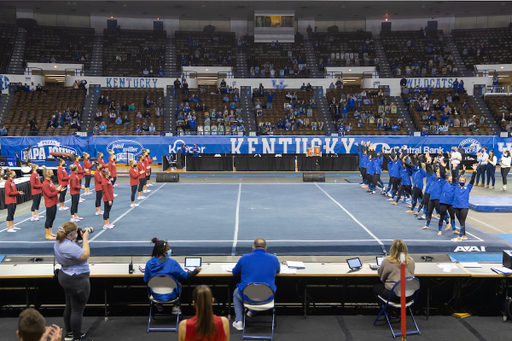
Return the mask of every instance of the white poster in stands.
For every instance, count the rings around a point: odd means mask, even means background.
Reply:
[[[44,85],[44,80],[42,76],[26,75],[1,74],[0,75],[0,88],[2,94],[8,94],[9,84],[20,83],[25,84],[25,83],[29,85],[33,82],[36,86],[39,84]]]

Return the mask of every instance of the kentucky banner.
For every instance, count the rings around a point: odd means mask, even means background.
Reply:
[[[196,143],[201,154],[305,154],[308,148],[320,147],[323,154],[338,154],[357,153],[357,146],[363,141],[368,141],[376,145],[377,151],[386,150],[390,148],[406,146],[410,153],[428,153],[448,152],[453,147],[463,148],[467,154],[474,155],[484,147],[494,151],[499,158],[504,150],[512,150],[512,138],[505,138],[489,136],[430,136],[426,137],[386,136],[329,137],[323,136],[271,136],[257,137],[235,136],[191,136],[175,137],[129,136],[123,137],[109,136],[73,137],[1,137],[1,154],[9,156],[18,155],[23,161],[27,156],[35,163],[41,164],[53,153],[75,153],[82,154],[87,151],[92,157],[96,157],[98,151],[108,155],[108,150],[113,150],[118,160],[123,163],[127,160],[134,159],[141,155],[143,149],[149,149],[152,156],[156,156],[158,160],[170,153],[174,154],[184,145],[191,148]]]

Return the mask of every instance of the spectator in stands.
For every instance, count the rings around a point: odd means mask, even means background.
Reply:
[[[134,103],[131,103],[128,107],[128,111],[135,111],[135,107]]]
[[[138,111],[135,117],[137,119],[142,119],[142,115],[140,111]]]
[[[100,126],[99,124],[99,129],[100,133],[102,132],[106,133],[107,131],[107,124],[106,126],[105,122],[101,122]]]
[[[512,122],[511,120],[508,124],[508,125],[505,126],[505,130],[509,133],[512,133]]]
[[[148,132],[149,130],[149,126],[144,122],[141,128],[142,131],[144,132]]]
[[[97,121],[102,121],[103,118],[103,114],[100,109],[97,109],[97,113],[96,111],[94,120]]]
[[[333,82],[331,82],[331,85],[330,83],[329,88],[330,90],[335,89],[335,86]]]
[[[276,292],[275,279],[276,275],[280,272],[280,266],[279,261],[276,256],[267,253],[266,240],[259,238],[254,241],[252,253],[241,257],[232,271],[233,276],[241,276],[241,280],[234,292],[233,296],[233,300],[235,311],[235,320],[232,326],[238,330],[243,330],[243,317],[244,309],[241,297],[244,289],[248,284],[256,282],[264,283],[270,287],[274,293]],[[248,316],[254,315],[254,311],[249,311]],[[246,296],[244,300],[249,300]],[[273,300],[273,296],[268,299]]]
[[[30,121],[29,122],[31,135],[36,137],[39,130],[38,124],[36,119],[34,118]]]
[[[130,120],[128,116],[129,115],[125,115],[125,116],[122,120],[122,124],[125,125],[130,125]]]
[[[150,113],[148,109],[146,109],[143,114],[142,118],[146,119],[150,119]]]
[[[142,73],[142,74],[144,77],[148,77],[149,76],[149,72],[147,68],[145,68]]]
[[[103,95],[102,94],[98,100],[98,105],[105,105],[105,99]]]
[[[183,81],[182,88],[183,94],[188,94],[189,92],[189,87],[187,82],[185,78]]]
[[[19,316],[18,324],[17,337],[22,341],[47,341],[48,339],[51,341],[60,341],[62,338],[62,329],[55,324],[50,327],[45,327],[45,319],[38,311],[32,308],[24,309]]]
[[[70,124],[70,128],[73,129],[78,129],[76,130],[80,131],[80,123],[77,119],[73,119]]]
[[[110,105],[112,103],[109,97],[110,96],[106,96],[104,100],[104,104],[106,105]]]
[[[453,90],[453,93],[457,93],[459,89],[459,83],[457,77],[454,82],[453,80],[452,86]]]
[[[176,98],[179,94],[181,86],[181,83],[179,79],[177,77],[173,84],[174,86],[174,90],[173,97]]]
[[[271,91],[266,91],[267,101],[266,109],[270,109],[274,108],[272,106],[273,99],[275,95],[275,92]]]
[[[95,123],[94,127],[93,128],[93,132],[94,134],[98,134],[100,131],[98,124],[99,123]]]
[[[117,117],[116,113],[113,111],[111,111],[109,115],[109,121],[110,123],[114,123]]]
[[[135,128],[135,132],[141,132],[142,131],[140,125],[141,124],[137,124]]]
[[[35,92],[36,91],[36,87],[33,82],[32,82],[29,88],[29,89],[31,92]]]
[[[122,125],[123,123],[123,121],[120,116],[117,116],[116,120],[115,118],[115,124],[118,125]]]

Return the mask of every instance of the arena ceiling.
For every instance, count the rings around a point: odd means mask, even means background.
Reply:
[[[352,1],[281,0],[277,1],[252,1],[240,0],[206,1],[202,0],[172,1],[76,1],[64,0],[60,1],[0,1],[0,7],[8,9],[12,8],[31,10],[35,13],[64,14],[75,15],[88,15],[92,14],[110,16],[164,17],[179,17],[185,19],[218,20],[225,20],[231,18],[253,18],[253,10],[295,10],[296,18],[314,18],[321,21],[340,20],[363,20],[367,18],[385,18],[386,13],[391,21],[394,18],[423,17],[468,17],[512,14],[512,1],[424,1],[418,0],[396,1],[368,1],[364,0]]]

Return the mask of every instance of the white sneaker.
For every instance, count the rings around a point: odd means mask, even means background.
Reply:
[[[103,229],[107,230],[105,229],[112,229],[113,227],[109,225],[111,224],[106,224],[108,225],[105,225],[104,224]]]
[[[76,219],[79,221],[83,220],[84,218],[80,216],[79,215]]]
[[[17,227],[13,227],[14,230],[19,230],[21,229]]]
[[[36,216],[40,219],[44,218],[44,216],[40,215]]]
[[[69,207],[65,206],[59,208],[60,211],[64,211],[69,210]]]
[[[101,215],[102,214],[101,211],[98,211],[94,214],[97,216]]]
[[[147,198],[145,196],[141,196],[136,199],[141,200],[143,200]]]
[[[36,216],[33,217],[32,218],[31,216],[30,221],[34,222],[39,220],[40,219]]]
[[[98,212],[102,215],[105,213],[103,212],[105,211],[101,210]]]
[[[234,321],[232,325],[234,328],[240,331],[243,330],[243,322],[241,321]]]
[[[143,193],[149,193],[152,191],[150,190],[144,190]]]
[[[114,194],[114,197],[117,197],[118,195],[119,194]]]
[[[85,199],[81,198],[79,199],[79,203],[81,203],[85,201]]]
[[[11,233],[15,233],[17,231],[14,229],[8,229],[7,232]]]
[[[113,187],[117,187],[118,185],[119,184],[114,184]]]
[[[72,219],[71,217],[70,222],[79,222],[80,220],[73,218]]]
[[[134,208],[139,206],[139,204],[133,203],[135,204],[131,204],[130,207]]]
[[[147,184],[147,186],[151,187],[155,185],[152,184]]]
[[[114,224],[110,223],[107,225],[111,227],[109,228],[113,228],[116,226]]]

